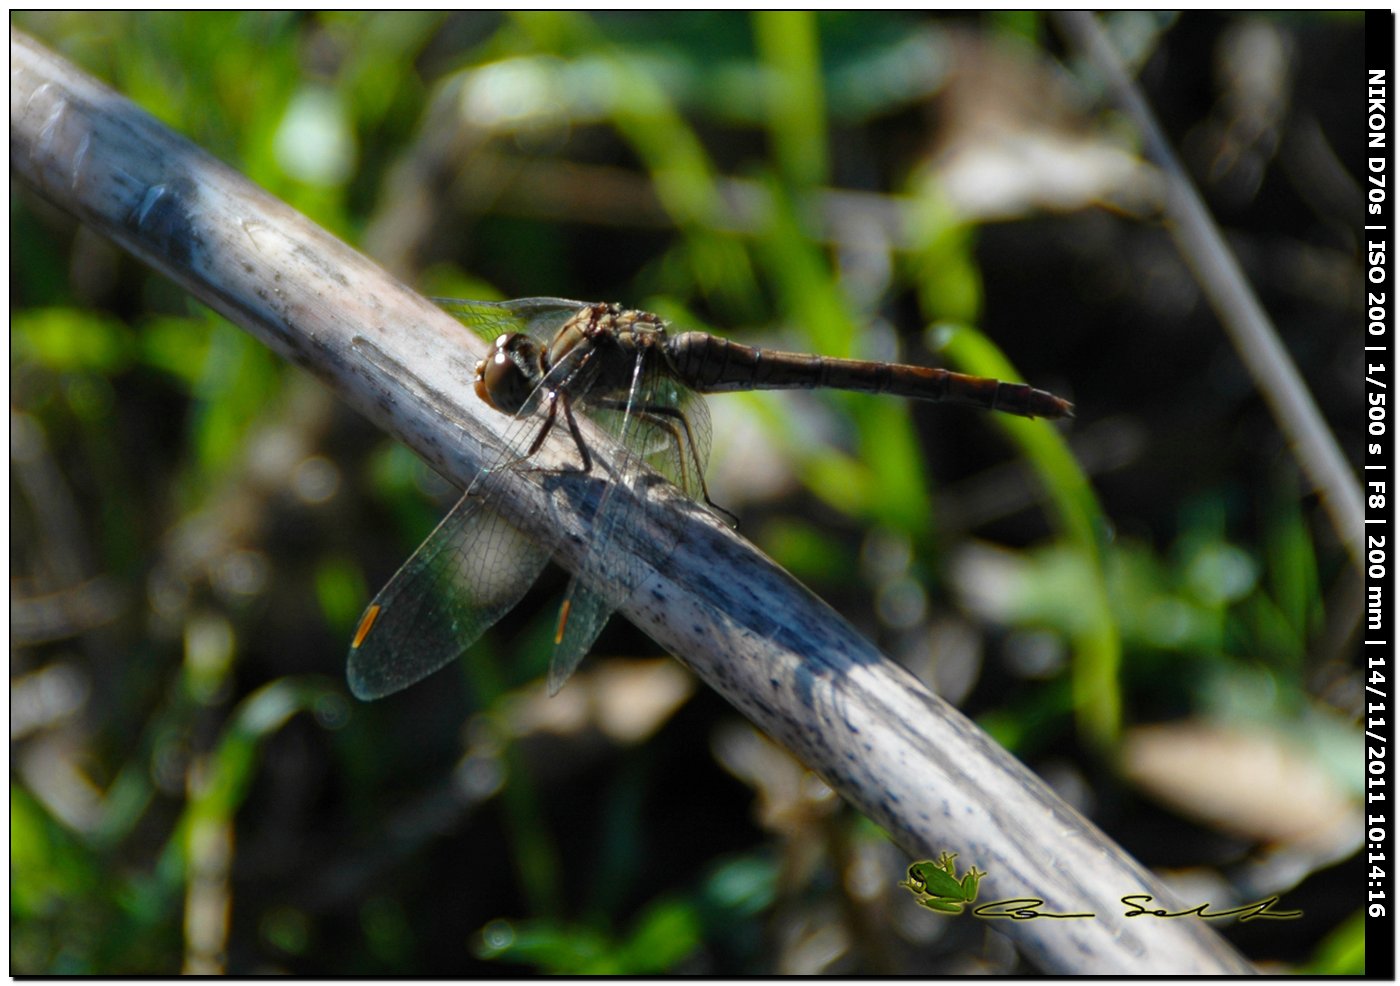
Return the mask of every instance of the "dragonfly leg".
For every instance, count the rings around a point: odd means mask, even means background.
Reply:
[[[562,397],[565,418],[567,425],[582,459],[582,473],[587,474],[591,472],[592,460],[586,444],[582,436],[572,409],[572,404],[568,394],[564,393]]]
[[[572,411],[571,405],[567,394],[556,391],[551,393],[548,399],[548,411],[544,422],[536,434],[529,447],[524,453],[492,468],[499,470],[519,467],[523,463],[533,459],[556,424],[559,405],[563,404],[566,423],[581,455],[583,464],[580,472],[586,474],[591,472],[591,459]]]
[[[559,396],[557,391],[550,393],[548,400],[549,407],[546,419],[524,455],[513,461],[512,464],[533,458],[542,446],[544,441],[554,426],[559,402]]]
[[[678,421],[685,434],[684,444],[690,455],[682,457],[689,459],[694,468],[703,499],[708,506],[728,519],[733,527],[737,529],[739,522],[737,516],[715,502],[710,497],[704,474],[704,463],[700,462],[697,448],[688,418],[678,409],[666,406],[647,409],[654,415],[671,418],[674,422]],[[682,443],[673,423],[669,429],[678,446]]]
[[[551,393],[548,399],[548,411],[544,421],[528,448],[523,454],[492,467],[493,471],[520,468],[523,464],[534,458],[557,423],[558,410],[561,402],[564,408],[564,415],[568,427],[582,458],[582,468],[578,471],[584,474],[591,473],[591,458],[573,413],[570,401],[566,393],[556,391]],[[538,471],[543,467],[532,466],[526,467],[526,471]]]
[[[667,431],[680,452],[680,469],[683,489],[686,485],[685,472],[693,466],[703,500],[711,509],[727,518],[736,530],[740,524],[736,516],[710,498],[704,475],[704,464],[700,462],[697,448],[688,418],[679,409],[665,405],[643,405],[634,409],[637,414],[651,419],[653,423]],[[618,401],[618,409],[623,409],[626,405]],[[605,406],[613,402],[598,402]],[[680,431],[684,430],[684,441]]]

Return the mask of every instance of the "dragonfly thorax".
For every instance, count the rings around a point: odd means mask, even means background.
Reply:
[[[521,333],[502,334],[495,340],[487,357],[476,364],[475,389],[478,397],[490,406],[506,414],[515,415],[532,412],[539,402],[539,384],[545,373],[544,354],[541,346],[529,336]]]
[[[550,379],[562,381],[565,389],[572,389],[580,395],[593,387],[604,393],[625,390],[632,384],[635,364],[638,357],[664,343],[667,337],[665,322],[655,314],[638,310],[626,309],[617,304],[600,303],[583,307],[564,323],[548,345],[543,361]]]

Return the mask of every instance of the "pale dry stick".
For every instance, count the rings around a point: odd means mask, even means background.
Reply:
[[[1066,37],[1103,77],[1111,93],[1134,122],[1142,136],[1147,158],[1161,170],[1165,180],[1164,205],[1174,239],[1288,440],[1302,468],[1318,492],[1338,534],[1359,569],[1364,567],[1364,508],[1361,487],[1297,369],[1192,182],[1162,132],[1146,99],[1091,13],[1066,10],[1056,15]]]
[[[986,871],[981,901],[1038,896],[1050,912],[1095,914],[1093,918],[993,922],[1039,967],[1066,973],[1246,973],[1251,966],[1201,920],[1124,918],[1123,894],[1151,894],[1165,907],[1177,907],[1167,890],[986,735],[875,649],[819,600],[720,522],[662,482],[645,491],[673,508],[637,512],[649,525],[626,529],[609,550],[637,553],[650,574],[621,611],[879,824],[914,858],[931,858],[946,849]],[[315,373],[339,394],[462,486],[473,478],[505,421],[473,396],[468,382],[481,345],[465,329],[318,227],[110,91],[12,28],[11,166],[15,176],[156,267],[282,354]],[[577,567],[612,447],[597,429],[587,435],[601,466],[590,476],[507,470],[499,478],[514,504],[509,518],[527,533],[544,539],[562,531],[555,556],[567,569]],[[573,461],[565,437],[541,450],[546,460]],[[668,555],[656,545],[678,544]]]

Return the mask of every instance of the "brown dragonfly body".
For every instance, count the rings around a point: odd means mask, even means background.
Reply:
[[[709,417],[700,394],[752,390],[828,388],[971,405],[1032,418],[1072,417],[1072,405],[1045,391],[942,369],[791,353],[747,346],[697,331],[672,335],[658,315],[618,307],[548,298],[535,298],[506,302],[439,301],[446,310],[493,342],[489,355],[477,366],[475,391],[489,406],[516,418],[498,464],[484,469],[458,504],[366,609],[351,647],[348,670],[352,691],[361,698],[377,698],[408,686],[452,660],[517,602],[549,559],[549,547],[534,544],[491,507],[494,488],[485,478],[531,459],[562,417],[588,473],[593,460],[574,414],[583,408],[615,435],[625,452],[616,477],[641,494],[630,498],[604,494],[593,518],[593,541],[563,607],[549,677],[550,693],[558,690],[588,650],[612,611],[628,597],[643,573],[618,569],[601,548],[633,509],[648,509],[640,481],[642,463],[661,472],[692,496],[711,505],[703,476],[710,440]]]

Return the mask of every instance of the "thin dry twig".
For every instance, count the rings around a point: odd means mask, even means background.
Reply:
[[[1062,972],[1246,973],[1250,965],[1200,920],[1127,920],[1122,895],[1142,892],[1173,908],[1171,893],[990,738],[874,648],[818,599],[741,538],[663,484],[645,492],[676,509],[640,512],[649,525],[626,531],[609,550],[633,554],[649,575],[621,611],[920,859],[948,850],[986,870],[981,900],[1042,897],[1045,911],[1096,915],[1092,919],[995,921],[1034,964]],[[480,345],[470,333],[370,262],[106,88],[12,29],[12,169],[20,179],[150,263],[279,352],[313,372],[350,403],[465,486],[493,448],[503,419],[469,396],[468,380]],[[513,470],[501,476],[516,507],[510,518],[525,532],[542,537],[564,531],[556,556],[567,569],[578,567],[600,478]],[[592,434],[604,467],[607,442]],[[569,457],[567,445],[543,453]]]
[[[1300,465],[1317,490],[1337,532],[1359,569],[1364,567],[1363,531],[1364,509],[1361,487],[1296,367],[1191,180],[1161,130],[1146,99],[1091,13],[1067,10],[1056,15],[1066,37],[1101,74],[1114,97],[1136,125],[1143,138],[1146,157],[1162,170],[1165,180],[1164,204],[1172,235],[1292,447]]]

